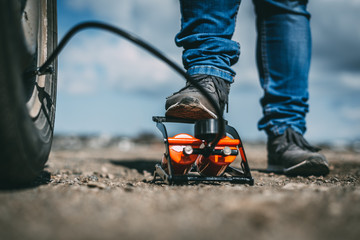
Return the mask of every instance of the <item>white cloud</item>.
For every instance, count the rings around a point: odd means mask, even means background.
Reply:
[[[340,74],[340,79],[343,84],[349,88],[353,90],[360,90],[360,72],[345,72]]]
[[[111,35],[103,34],[98,31],[92,34],[88,32],[81,33],[81,37],[74,38],[60,58],[61,78],[59,88],[69,93],[80,94],[89,94],[100,88],[113,88],[124,91],[157,93],[165,89],[170,93],[179,89],[171,89],[171,86],[183,86],[182,79],[163,63],[139,48],[123,39],[112,37]],[[92,0],[79,0],[73,1],[69,0],[65,3],[72,11],[81,13],[90,12],[98,20],[107,22],[137,35],[159,49],[169,57],[177,62],[181,67],[181,49],[176,47],[173,39],[180,27],[180,20],[179,3],[175,0],[154,0],[150,1],[142,0],[108,0],[104,1]]]
[[[309,7],[312,14],[311,22],[312,30],[314,59],[323,62],[323,64],[328,66],[329,70],[335,69],[339,71],[360,71],[360,56],[359,51],[360,29],[357,24],[360,20],[360,1],[330,1],[320,0],[318,1],[310,1]]]
[[[178,78],[172,70],[166,65],[155,58],[143,50],[141,50],[125,40],[121,40],[105,34],[100,34],[93,36],[90,34],[86,34],[75,40],[68,47],[60,58],[59,90],[74,94],[87,94],[95,92],[98,88],[112,89],[114,88],[120,91],[147,92],[151,92],[156,93],[160,89],[166,88],[173,85],[173,81],[180,81],[173,78]]]
[[[176,48],[173,40],[175,35],[180,29],[180,15],[179,4],[177,0],[154,0],[150,1],[146,0],[108,0],[104,1],[94,0],[79,0],[73,1],[71,0],[66,2],[74,11],[89,11],[98,18],[104,21],[108,22],[136,33],[141,36],[160,46],[167,51],[175,51]]]
[[[357,121],[359,124],[360,120],[360,106],[356,107],[344,106],[341,108],[341,112],[344,117],[345,118],[352,121]],[[359,125],[360,127],[360,124]]]

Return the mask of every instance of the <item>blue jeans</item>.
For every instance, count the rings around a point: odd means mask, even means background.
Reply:
[[[261,103],[263,110],[263,116],[258,125],[258,129],[266,131],[268,135],[280,135],[289,127],[302,134],[306,131],[305,115],[308,111],[308,75],[310,64],[311,53],[310,14],[306,11],[307,0],[253,0],[255,7],[258,34],[257,41],[257,52],[256,56],[261,85],[264,91]],[[183,64],[189,74],[206,74],[216,76],[230,82],[234,81],[235,73],[231,67],[238,61],[240,53],[240,45],[232,40],[237,14],[241,0],[180,0],[182,18],[181,23],[181,30],[176,36],[175,41],[177,45],[184,48],[183,57]]]

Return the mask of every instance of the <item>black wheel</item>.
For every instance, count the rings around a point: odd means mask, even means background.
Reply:
[[[53,63],[54,73],[38,76],[29,76],[28,71],[41,65],[51,53],[57,44],[57,23],[56,0],[0,0],[0,128],[0,186],[17,186],[27,184],[34,180],[42,170],[50,152],[54,126],[56,95],[56,79],[57,65]]]

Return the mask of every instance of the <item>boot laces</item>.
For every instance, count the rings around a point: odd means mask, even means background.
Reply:
[[[286,148],[281,151],[283,151],[287,150],[291,145],[295,145],[304,150],[307,150],[311,152],[317,152],[321,150],[321,149],[308,143],[306,139],[299,133],[295,132],[291,127],[287,128],[284,134],[285,139],[286,137],[286,142],[288,143]]]
[[[230,88],[230,84],[221,79],[218,78],[214,76],[208,75],[192,75],[193,79],[196,80],[208,93],[214,92],[217,94],[221,110],[222,109],[224,109],[226,104],[226,112],[228,112],[228,96]],[[199,90],[195,87],[189,82],[187,82],[186,86],[178,91],[180,92],[186,89],[188,89],[188,91],[197,91]]]

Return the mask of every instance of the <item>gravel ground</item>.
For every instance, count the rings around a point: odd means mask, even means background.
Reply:
[[[333,151],[329,149],[323,151],[331,165],[331,173],[325,177],[288,177],[280,175],[262,173],[255,170],[266,167],[266,154],[264,145],[244,144],[255,181],[255,186],[237,185],[227,183],[215,184],[193,184],[181,186],[168,186],[159,182],[155,184],[150,182],[155,164],[159,162],[163,152],[163,146],[157,143],[150,145],[128,145],[120,147],[114,146],[98,148],[63,149],[54,147],[45,170],[33,186],[25,189],[0,191],[0,239],[164,239],[293,239],[360,239],[360,154],[352,151]]]

